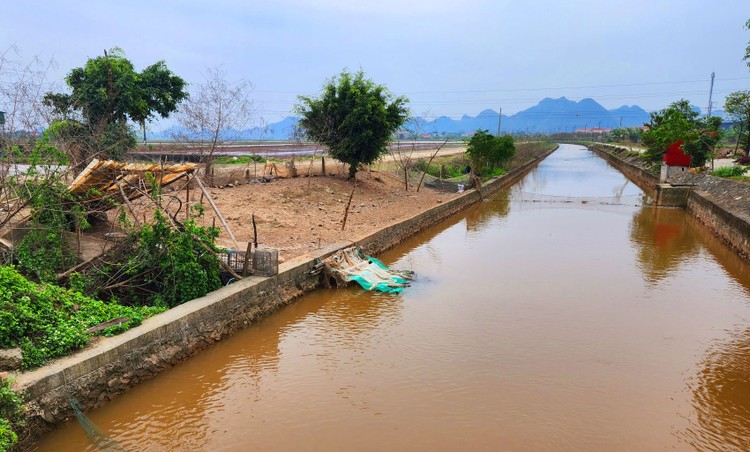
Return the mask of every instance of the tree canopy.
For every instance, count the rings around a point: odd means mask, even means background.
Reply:
[[[686,99],[671,103],[667,108],[652,113],[648,128],[642,135],[642,141],[648,147],[644,155],[647,160],[654,162],[661,160],[663,154],[670,145],[680,140],[683,141],[683,149],[691,158],[691,165],[695,167],[704,165],[709,158],[713,149],[719,138],[719,131],[722,119],[718,117],[699,117],[699,113],[692,108]]]
[[[514,155],[515,151],[514,139],[511,135],[497,136],[492,135],[486,130],[479,129],[474,134],[470,140],[466,152],[469,157],[473,171],[479,175],[483,175],[497,168]]]
[[[73,69],[65,79],[71,93],[46,93],[44,100],[64,122],[58,138],[75,140],[80,155],[75,155],[78,164],[84,164],[92,157],[99,155],[112,158],[118,158],[135,145],[135,139],[127,121],[132,121],[142,126],[157,116],[165,118],[177,109],[177,105],[187,97],[184,80],[171,72],[164,61],[159,61],[140,72],[136,71],[121,49],[113,48],[103,56],[89,59],[83,67]]]
[[[385,87],[365,78],[362,71],[352,74],[345,70],[340,75],[329,80],[318,98],[299,96],[300,103],[295,108],[301,118],[299,123],[307,136],[314,141],[327,147],[331,156],[349,165],[349,177],[354,178],[359,164],[369,164],[374,162],[385,152],[392,133],[405,122],[408,113],[405,104],[409,101],[404,97],[393,97]]]
[[[750,131],[750,91],[745,90],[731,93],[725,98],[724,110],[734,119],[740,123],[739,143],[745,150],[747,155],[750,155],[750,134],[747,132]]]

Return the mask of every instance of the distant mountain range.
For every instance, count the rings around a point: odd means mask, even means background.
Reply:
[[[555,99],[545,98],[536,105],[512,115],[502,115],[501,128],[503,133],[553,133],[598,128],[638,127],[649,121],[649,113],[636,105],[608,110],[593,99],[587,98],[577,102],[563,97]],[[495,132],[498,127],[498,112],[488,108],[475,116],[465,115],[458,120],[443,116],[430,120],[417,117],[408,122],[402,129],[412,132],[434,135],[453,134],[461,134],[483,129]],[[284,140],[289,139],[298,121],[297,117],[288,117],[278,122],[269,124],[264,127],[256,127],[240,131],[228,130],[224,133],[226,138],[240,140]],[[149,133],[149,139],[170,139],[180,134],[183,130],[176,126],[162,131]],[[716,111],[715,115],[719,116],[724,112]]]

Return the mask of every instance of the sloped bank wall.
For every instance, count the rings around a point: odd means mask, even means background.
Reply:
[[[340,249],[356,244],[370,254],[376,254],[398,245],[405,239],[479,201],[485,196],[512,185],[554,151],[549,151],[537,158],[484,185],[480,191],[471,190],[456,198],[406,220],[401,221],[354,242],[339,243],[321,250],[313,255],[303,256],[280,265],[279,274],[272,277],[250,277],[191,301],[144,321],[142,325],[115,337],[102,338],[94,345],[74,355],[57,360],[39,369],[16,375],[16,385],[27,392],[29,419],[25,436],[18,448],[27,447],[42,433],[73,415],[69,400],[76,399],[84,410],[94,409],[126,391],[130,388],[187,358],[197,352],[270,314],[320,285],[319,277],[309,274],[316,263]]]
[[[628,150],[612,146],[601,145],[595,144],[588,147],[593,152],[608,162],[647,193],[653,196],[655,187],[659,180],[658,176],[648,171],[637,164],[637,158],[634,157],[628,158],[621,157],[617,152],[624,152]]]

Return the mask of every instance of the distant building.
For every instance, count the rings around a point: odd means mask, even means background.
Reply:
[[[598,128],[577,128],[575,132],[579,133],[603,134],[606,133],[611,132],[612,128],[600,128],[596,127]]]

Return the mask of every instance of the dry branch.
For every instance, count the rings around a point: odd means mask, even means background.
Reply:
[[[427,168],[429,168],[429,166],[433,160],[444,146],[445,146],[448,140],[447,138],[435,151],[430,158],[427,163]],[[422,185],[426,172],[425,170],[422,175],[421,177],[417,188],[416,190],[418,193]],[[442,183],[442,179],[441,177],[441,181]]]

